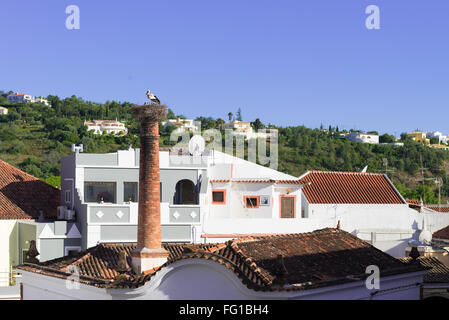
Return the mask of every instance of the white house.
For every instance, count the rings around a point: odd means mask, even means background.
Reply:
[[[7,115],[8,113],[8,109],[4,107],[0,106],[0,115]]]
[[[95,131],[92,133],[100,135],[104,133],[108,134],[108,135],[112,134],[113,135],[125,135],[128,133],[128,129],[126,128],[124,124],[116,120],[94,120],[90,121],[85,121],[84,124],[87,128],[88,131]]]
[[[23,300],[37,299],[50,300],[73,299],[138,299],[241,300],[269,299],[296,300],[368,300],[399,299],[416,300],[420,298],[420,286],[427,271],[418,263],[404,263],[375,248],[364,241],[346,232],[336,229],[322,229],[310,233],[239,238],[226,243],[186,245],[178,244],[163,244],[164,249],[169,252],[168,261],[161,266],[137,275],[131,269],[127,257],[136,246],[135,244],[100,244],[74,257],[58,259],[39,264],[25,264],[18,267],[22,275]],[[380,272],[379,287],[371,290],[366,284],[366,277],[372,273],[367,271],[367,266],[377,265]]]
[[[237,120],[234,120],[228,123],[224,123],[221,127],[222,130],[232,130],[234,135],[244,136],[245,140],[261,138],[266,139],[270,139],[273,134],[277,134],[277,129],[263,130],[259,130],[259,132],[255,132],[252,127],[250,122],[246,122]]]
[[[431,138],[437,138],[439,143],[444,142],[442,143],[447,143],[447,136],[443,135],[442,133],[438,131],[433,131],[435,132],[428,132],[426,133],[426,137],[430,139]]]
[[[43,97],[38,97],[36,98],[31,95],[27,94],[21,94],[15,93],[17,94],[11,94],[7,96],[7,99],[12,103],[41,103],[50,106],[50,104],[47,99],[41,98]]]
[[[177,128],[176,130],[181,131],[186,130],[190,132],[200,132],[201,130],[201,124],[198,122],[191,119],[188,119],[178,118],[176,119],[169,119],[165,121],[162,122],[162,125],[164,128],[169,126],[173,126]]]
[[[386,175],[374,173],[319,171],[318,171],[308,171],[299,178],[304,185],[302,196],[302,215],[309,219],[320,219],[320,227],[335,226],[340,222],[342,229],[352,233],[369,242],[378,248],[396,257],[403,257],[409,241],[417,240],[423,229],[433,232],[445,225],[449,224],[449,215],[442,215],[430,210],[423,212],[411,208],[409,203],[404,199]]]
[[[367,143],[374,144],[378,144],[379,142],[379,136],[376,134],[372,134],[356,132],[351,132],[347,134],[346,137],[349,141],[356,142]]]

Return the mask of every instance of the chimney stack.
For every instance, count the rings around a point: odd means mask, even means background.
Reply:
[[[140,119],[140,157],[139,180],[138,219],[137,244],[137,248],[131,252],[132,265],[133,269],[137,274],[160,266],[166,262],[169,252],[162,248],[161,241],[160,208],[160,179],[159,156],[159,121],[166,117],[166,106],[155,103],[151,103],[140,106],[133,106],[132,111]]]

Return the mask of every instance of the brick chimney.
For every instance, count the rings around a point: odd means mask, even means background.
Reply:
[[[166,113],[166,106],[154,103],[138,106],[133,106],[132,111],[140,119],[140,157],[139,180],[138,219],[137,244],[137,248],[131,252],[132,265],[133,269],[137,274],[160,266],[166,262],[169,253],[161,246],[160,204],[160,179],[159,156],[159,121],[165,117]]]

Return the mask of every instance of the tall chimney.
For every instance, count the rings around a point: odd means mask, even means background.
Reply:
[[[131,252],[131,256],[133,269],[136,273],[141,273],[162,265],[167,261],[168,251],[162,248],[161,241],[160,208],[160,179],[159,156],[159,121],[166,117],[166,106],[154,103],[138,106],[133,106],[132,111],[140,119],[140,157],[139,180],[138,219],[137,248]]]

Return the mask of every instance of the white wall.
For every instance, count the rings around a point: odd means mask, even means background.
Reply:
[[[11,253],[10,250],[10,237],[16,223],[16,220],[0,220],[0,286],[8,286],[8,276],[7,272],[9,272],[11,263],[10,258]],[[13,241],[18,241],[18,239],[13,239]]]

